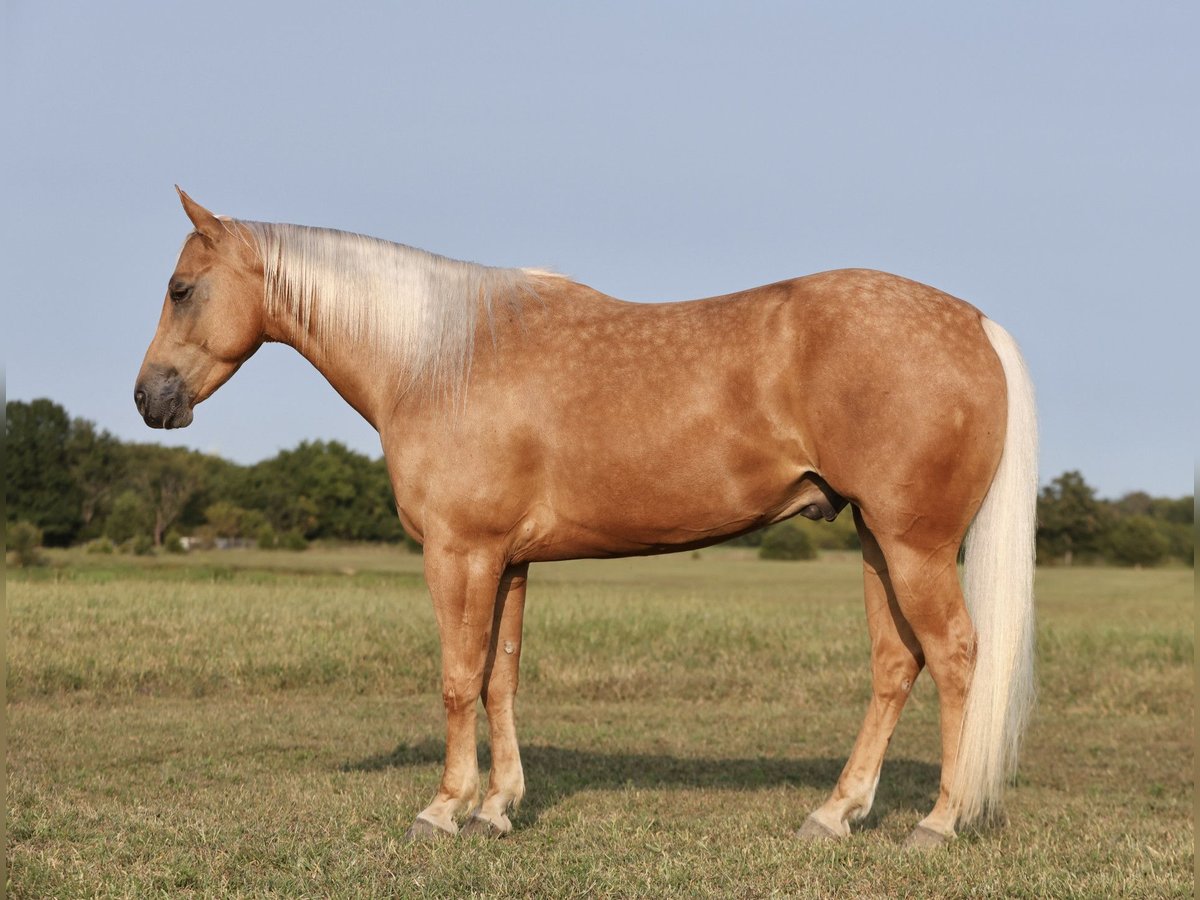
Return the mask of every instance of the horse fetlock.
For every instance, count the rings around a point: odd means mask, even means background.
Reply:
[[[510,810],[516,810],[512,805],[511,798],[499,795],[489,795],[472,814],[472,816],[480,816],[492,822],[506,831],[511,830],[512,825],[508,814]]]
[[[519,765],[513,771],[509,771],[502,775],[495,770],[491,773],[487,800],[503,798],[506,806],[516,810],[525,794],[525,784],[522,771]]]
[[[873,805],[873,790],[871,795],[856,801],[847,811],[845,819],[849,822],[859,822],[866,818],[870,811]]]
[[[510,811],[514,812],[518,810],[524,794],[524,783],[512,786],[491,787],[480,805],[480,810],[488,815],[497,817],[504,816]]]
[[[441,827],[448,829],[454,823],[455,819],[474,807],[477,803],[480,791],[480,781],[477,773],[472,777],[468,777],[456,784],[449,782],[444,776],[435,799],[420,813],[419,818],[425,818]]]

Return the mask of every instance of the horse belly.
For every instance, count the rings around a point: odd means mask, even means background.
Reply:
[[[684,441],[666,453],[658,441],[647,440],[648,446],[592,447],[588,454],[570,454],[570,460],[549,475],[539,509],[537,534],[530,559],[621,556],[671,552],[709,545],[804,512],[831,509],[828,492],[812,479],[812,468],[793,447],[790,453],[749,435],[717,441],[710,435],[707,441]]]
[[[806,476],[815,469],[804,427],[796,413],[800,389],[793,375],[795,331],[780,320],[771,328],[762,322],[714,323],[704,334],[673,345],[671,354],[647,347],[632,353],[633,337],[603,343],[629,354],[587,359],[589,364],[537,405],[542,479],[538,493],[545,501],[543,548],[555,557],[648,554],[691,548],[717,542],[793,515],[817,499]],[[741,318],[770,317],[772,305],[756,310],[746,307]],[[741,334],[743,343],[728,337]]]

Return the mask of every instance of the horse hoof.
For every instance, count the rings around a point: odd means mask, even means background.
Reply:
[[[495,839],[505,836],[508,832],[483,817],[473,814],[462,827],[459,833],[465,837],[475,837]]]
[[[839,840],[841,836],[818,820],[810,814],[796,833],[799,839],[811,842],[826,842]]]
[[[946,835],[922,825],[918,824],[905,840],[903,846],[906,849],[929,851],[945,846],[952,840],[953,835]]]
[[[442,828],[430,821],[418,816],[405,834],[405,840],[410,843],[435,841],[451,837],[453,833]]]

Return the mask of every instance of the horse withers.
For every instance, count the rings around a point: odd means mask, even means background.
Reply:
[[[659,553],[703,546],[794,516],[830,517],[850,503],[863,548],[866,613],[871,642],[872,698],[852,753],[828,800],[798,830],[803,838],[841,838],[871,807],[887,743],[918,673],[927,666],[939,690],[942,766],[938,800],[908,839],[918,847],[944,843],[961,826],[997,811],[1032,701],[1033,537],[1036,490],[1036,430],[1031,382],[1012,337],[973,307],[930,287],[874,270],[832,271],[688,303],[629,303],[547,271],[476,266],[377,239],[337,231],[217,217],[179,192],[194,229],[183,246],[135,390],[136,407],[151,427],[178,427],[266,341],[288,343],[302,353],[379,433],[402,524],[420,542],[440,635],[447,735],[445,767],[436,795],[409,828],[409,837],[507,833],[525,787],[514,722],[528,565],[540,561]],[[475,732],[479,700],[488,714],[493,766],[481,801]],[[965,570],[961,585],[955,561],[965,536]]]

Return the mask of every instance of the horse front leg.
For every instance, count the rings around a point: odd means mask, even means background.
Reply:
[[[504,573],[497,593],[492,638],[483,687],[483,701],[489,723],[492,764],[487,793],[483,801],[463,827],[463,834],[500,837],[513,829],[508,814],[510,808],[515,810],[524,794],[525,786],[514,720],[514,705],[518,684],[528,564],[511,567]]]
[[[480,783],[475,735],[477,703],[481,695],[491,645],[497,591],[505,563],[494,554],[443,549],[425,546],[425,573],[435,609],[442,649],[443,699],[447,717],[446,761],[441,781],[433,801],[419,814],[405,836],[410,840],[457,834],[456,816],[475,805]]]

